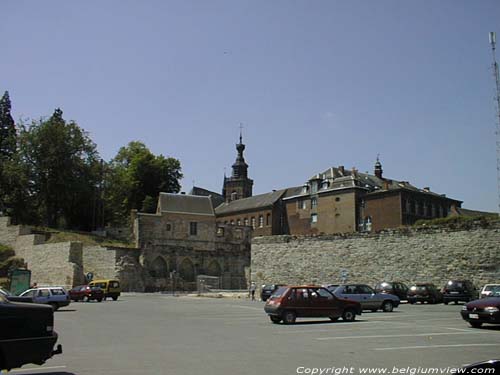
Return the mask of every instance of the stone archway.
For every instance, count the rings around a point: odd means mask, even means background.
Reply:
[[[209,276],[215,276],[220,277],[222,273],[221,270],[221,268],[218,261],[216,260],[212,260],[209,264],[206,270],[206,274]]]
[[[150,272],[151,276],[158,278],[167,278],[168,276],[168,265],[167,263],[162,256],[157,256],[151,264],[150,268]]]
[[[188,258],[186,258],[180,263],[178,271],[181,278],[185,281],[190,282],[194,282],[195,280],[195,268],[193,262]]]

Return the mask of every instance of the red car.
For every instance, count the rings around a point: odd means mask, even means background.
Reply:
[[[473,301],[470,302],[463,306],[461,313],[462,318],[467,321],[468,321],[471,326],[475,328],[480,328],[483,323],[496,324],[500,324],[500,297],[493,297],[489,298],[485,298]]]
[[[101,302],[104,298],[104,293],[102,289],[98,287],[91,287],[87,285],[81,285],[75,287],[69,291],[70,299],[76,302],[80,300],[83,301],[98,300],[96,301]]]
[[[284,286],[276,290],[267,301],[264,309],[273,323],[278,323],[282,321],[286,324],[290,324],[294,323],[297,317],[327,317],[334,321],[338,320],[341,316],[344,321],[351,322],[355,320],[356,315],[361,315],[361,306],[359,302],[339,299],[325,288],[317,286]]]

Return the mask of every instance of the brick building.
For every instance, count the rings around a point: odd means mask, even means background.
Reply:
[[[383,176],[382,165],[377,157],[373,174],[359,172],[355,169],[347,170],[342,166],[332,167],[311,177],[303,186],[287,188],[255,196],[251,196],[253,181],[248,178],[248,165],[244,162],[243,155],[244,146],[240,134],[240,142],[237,146],[238,156],[233,168],[232,178],[224,178],[223,195],[225,199],[224,203],[216,207],[215,211],[218,224],[252,226],[254,236],[285,234],[298,235],[361,232],[370,232],[412,224],[417,220],[445,217],[452,213],[459,213],[462,202],[433,192],[428,188],[419,189],[408,182],[390,179]]]

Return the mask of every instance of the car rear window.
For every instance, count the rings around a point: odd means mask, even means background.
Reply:
[[[449,289],[463,289],[465,286],[462,282],[450,281],[449,280],[446,287]]]
[[[275,298],[279,298],[281,297],[287,292],[288,288],[284,287],[281,287],[274,291],[270,298],[272,299]]]
[[[65,295],[65,291],[61,289],[50,289],[53,296],[54,295]]]
[[[484,291],[487,291],[500,292],[500,285],[489,285],[484,288]]]

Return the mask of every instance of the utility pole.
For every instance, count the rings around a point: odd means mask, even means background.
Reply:
[[[496,32],[489,32],[489,41],[492,49],[493,65],[492,63],[493,72],[495,80],[495,90],[496,114],[496,146],[497,168],[497,178],[498,200],[498,213],[500,217],[500,84],[499,69],[498,64],[496,60]]]

